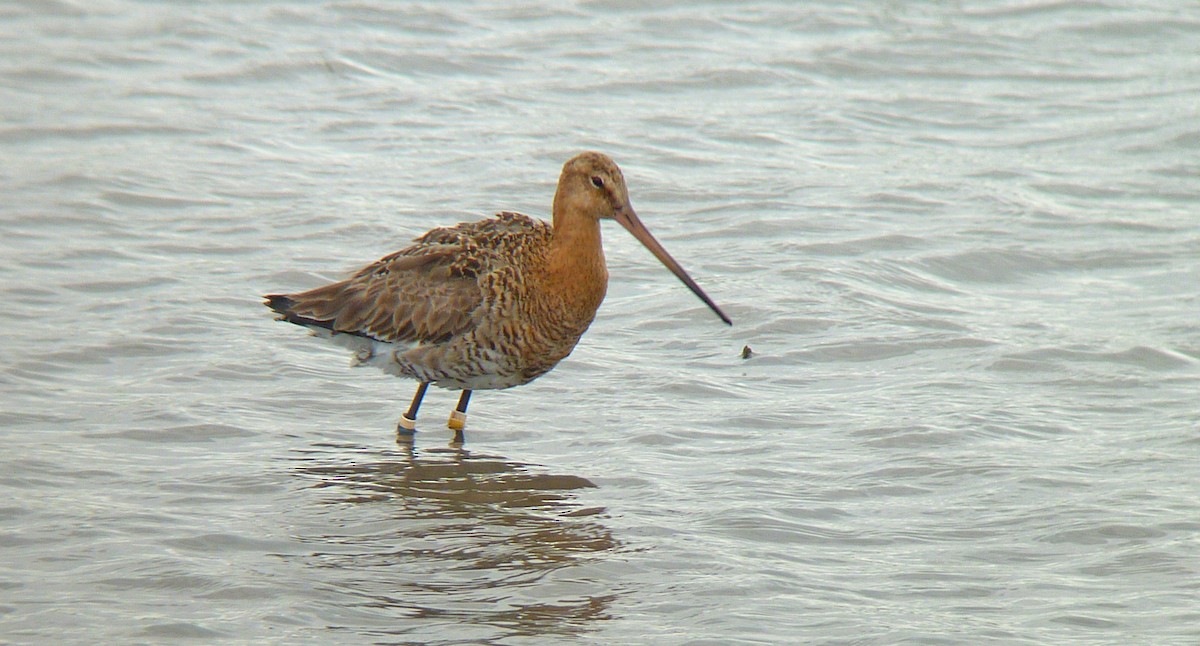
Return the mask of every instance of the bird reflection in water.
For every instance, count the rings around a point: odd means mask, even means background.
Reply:
[[[605,510],[585,507],[576,499],[579,491],[596,485],[579,476],[539,473],[536,467],[495,456],[474,454],[459,447],[418,450],[402,440],[396,452],[358,445],[315,445],[305,452],[296,473],[333,494],[303,523],[312,535],[299,538],[320,548],[306,557],[337,594],[346,611],[382,613],[390,623],[384,632],[412,639],[439,641],[451,636],[492,639],[516,635],[563,636],[587,632],[608,616],[608,608],[615,597],[611,581],[595,580],[598,569],[586,566],[621,546],[599,519]]]

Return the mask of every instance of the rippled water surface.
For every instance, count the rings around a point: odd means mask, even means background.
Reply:
[[[302,2],[201,4],[13,1],[0,8],[0,474],[0,641],[16,643],[815,643],[1196,644],[1200,638],[1200,14],[1195,3],[1021,2],[971,3]],[[605,226],[611,285],[599,317],[572,356],[532,386],[475,396],[466,448],[454,449],[441,422],[457,395],[431,391],[414,445],[397,442],[393,429],[414,385],[349,365],[347,355],[271,318],[258,295],[315,286],[393,250],[427,229],[510,209],[545,217],[561,162],[587,147],[609,152],[622,166],[641,217],[736,322],[727,329],[618,226]]]

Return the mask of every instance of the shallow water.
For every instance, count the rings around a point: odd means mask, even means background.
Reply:
[[[0,488],[0,641],[347,643],[1194,643],[1200,640],[1200,214],[1200,9],[1190,5],[1082,3],[656,3],[250,3],[214,6],[19,1],[0,9],[0,331]],[[727,329],[617,226],[605,228],[612,284],[598,319],[570,358],[530,387],[476,394],[465,449],[450,448],[441,421],[457,395],[431,391],[414,446],[397,443],[393,429],[414,385],[348,365],[346,354],[270,318],[258,295],[314,286],[400,247],[422,231],[507,208],[545,217],[561,162],[585,147],[607,151],[622,165],[642,219],[736,322]]]

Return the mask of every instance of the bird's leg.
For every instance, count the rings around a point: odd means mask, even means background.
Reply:
[[[415,427],[417,414],[423,398],[429,385],[429,382],[421,382],[415,394],[411,404],[407,412],[403,414],[398,424],[397,432],[403,434],[411,434],[415,432]]]
[[[452,412],[448,422],[448,427],[455,432],[453,443],[462,443],[464,440],[463,432],[465,428],[466,417],[466,413],[472,390],[463,390],[459,399],[456,409]]]

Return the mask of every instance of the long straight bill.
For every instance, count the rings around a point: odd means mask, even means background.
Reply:
[[[680,265],[653,236],[643,224],[630,206],[626,206],[616,211],[615,219],[662,262],[670,271],[719,316],[722,321],[728,325],[732,325],[731,321],[721,310],[695,282]]]

